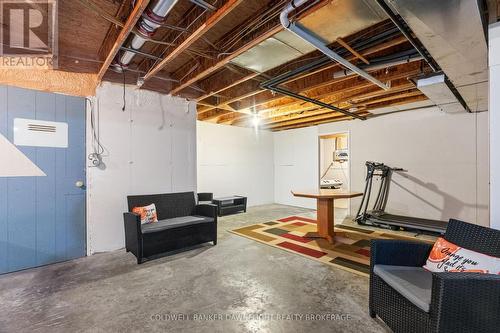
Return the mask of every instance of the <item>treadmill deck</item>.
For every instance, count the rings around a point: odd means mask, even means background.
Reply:
[[[443,221],[426,219],[420,218],[410,217],[385,213],[379,214],[376,212],[372,212],[370,215],[370,220],[376,220],[375,222],[402,227],[436,232],[440,233],[444,233],[446,229],[448,223]]]

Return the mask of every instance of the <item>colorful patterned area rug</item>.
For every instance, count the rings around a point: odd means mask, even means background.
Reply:
[[[306,218],[298,216],[293,216],[236,229],[230,232],[271,246],[307,257],[311,259],[361,275],[368,276],[370,264],[370,239],[399,239],[416,240],[415,238],[387,232],[383,230],[371,230],[343,225],[335,225],[336,237],[333,245],[322,239],[304,238],[305,233],[316,231],[316,220]]]

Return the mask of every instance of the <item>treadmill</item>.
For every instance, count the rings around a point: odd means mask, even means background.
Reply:
[[[433,220],[392,214],[385,212],[388,199],[391,178],[394,171],[405,171],[400,168],[392,168],[382,163],[367,161],[366,163],[367,171],[366,182],[363,197],[357,215],[356,220],[358,224],[375,226],[397,230],[402,229],[421,233],[440,234],[444,234],[447,226],[447,222],[438,220]],[[380,187],[379,187],[373,210],[368,211],[369,202],[372,190],[373,176],[380,176]]]

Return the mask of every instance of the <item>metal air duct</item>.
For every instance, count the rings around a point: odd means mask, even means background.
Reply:
[[[283,27],[292,32],[305,41],[312,45],[331,59],[370,81],[385,90],[389,90],[389,87],[363,70],[348,61],[329,48],[326,43],[298,23],[296,22],[290,22],[288,15],[298,7],[308,2],[310,0],[292,0],[283,10],[280,15],[280,20]]]
[[[425,95],[444,112],[453,112],[466,111],[466,105],[456,97],[456,96],[452,91],[453,87],[443,72],[438,72],[427,76],[416,79],[415,83],[418,89]]]
[[[488,65],[487,61],[488,49],[485,34],[485,24],[483,14],[482,1],[473,0],[385,0],[402,18],[449,79],[465,102],[471,112],[487,111],[488,107]]]
[[[151,38],[157,30],[165,21],[167,16],[170,11],[179,0],[157,0],[147,7],[142,17],[137,24],[137,29],[142,35],[142,36],[138,34],[134,35],[129,44],[129,48],[137,51],[142,48],[146,41],[144,37]],[[122,72],[124,68],[127,68],[137,53],[132,51],[125,51],[119,55],[111,66],[111,69],[117,72]]]

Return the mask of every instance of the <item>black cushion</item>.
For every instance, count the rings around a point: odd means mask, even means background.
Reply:
[[[143,234],[159,232],[160,231],[188,226],[193,225],[204,223],[213,223],[214,219],[213,218],[196,215],[191,216],[185,216],[172,218],[168,219],[160,220],[155,223],[142,224],[141,229]]]
[[[184,216],[194,215],[195,209],[195,196],[194,192],[184,192],[180,193],[173,193],[149,195],[136,195],[127,197],[129,211],[131,212],[134,207],[146,206],[154,203],[156,207],[158,219],[161,220]]]

